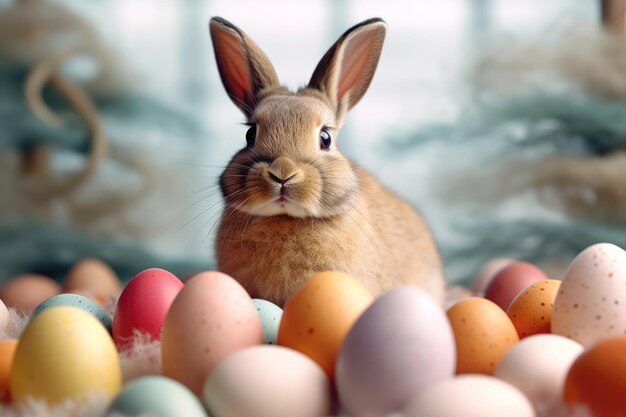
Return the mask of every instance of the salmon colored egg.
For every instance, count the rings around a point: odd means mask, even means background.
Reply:
[[[347,334],[356,320],[361,314],[373,301],[373,296],[365,286],[350,276],[340,272],[322,272],[316,274],[307,280],[286,303],[279,329],[278,344],[298,351],[308,356],[320,365],[328,375],[330,380],[334,382],[335,365],[339,350]]]
[[[534,265],[526,262],[513,262],[498,272],[487,287],[485,293],[485,298],[492,301],[506,311],[513,300],[520,292],[531,285],[541,281],[547,280],[548,278],[543,271]]]
[[[584,352],[575,360],[567,375],[563,395],[564,399],[572,411],[578,406],[587,406],[595,417],[615,417],[624,416],[626,409],[626,337],[616,337],[601,341]]]
[[[45,276],[37,274],[24,274],[13,278],[6,282],[0,291],[0,299],[9,307],[15,308],[24,312],[29,312],[33,310],[43,301],[62,292],[60,285],[51,279]]]
[[[96,295],[106,296],[118,294],[122,290],[122,285],[116,273],[105,263],[97,259],[92,258],[88,258],[80,261],[73,265],[66,277],[64,283],[64,287],[67,292],[74,291],[88,291]]]
[[[474,373],[492,375],[497,365],[511,347],[519,341],[517,332],[511,321],[504,311],[494,303],[484,298],[474,297],[460,301],[447,311],[447,315],[452,327],[456,343],[457,357],[456,374]]]
[[[223,273],[215,271],[209,271],[198,274],[186,281],[185,285],[174,301],[164,323],[161,345],[161,353],[163,368],[163,375],[178,381],[200,397],[205,382],[208,376],[218,364],[228,356],[238,351],[251,346],[260,345],[264,343],[261,321],[253,301],[243,287],[233,278]]]
[[[18,342],[16,339],[4,339],[0,341],[0,402],[10,402],[9,380],[14,357]]]
[[[552,309],[561,284],[561,280],[555,280],[549,279],[532,285],[520,293],[513,301],[507,310],[507,314],[517,330],[520,339],[531,335],[551,332]]]

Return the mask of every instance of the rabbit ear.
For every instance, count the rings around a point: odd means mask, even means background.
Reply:
[[[364,95],[374,75],[381,52],[386,32],[386,24],[381,18],[374,18],[362,22],[347,30],[327,52],[316,67],[309,83],[309,87],[317,89],[325,93],[331,101],[335,105],[338,119],[342,119],[346,112],[354,106]]]
[[[255,108],[257,94],[266,87],[278,85],[278,79],[275,71],[271,63],[265,54],[246,34],[233,24],[220,17],[213,17],[210,22],[210,31],[217,63],[222,82],[232,101],[241,109],[249,120]]]

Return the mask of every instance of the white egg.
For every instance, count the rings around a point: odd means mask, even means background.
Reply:
[[[330,413],[331,393],[330,384],[326,374],[319,365],[301,353],[284,347],[271,345],[264,345],[242,349],[228,356],[216,366],[205,383],[202,397],[211,417],[319,417]]]
[[[494,375],[516,387],[529,398],[538,414],[544,416],[553,415],[552,410],[561,406],[561,401],[563,386],[569,369],[574,361],[582,352],[583,348],[579,343],[561,336],[550,334],[543,334],[528,337],[516,344],[508,351],[495,370]]]
[[[551,323],[552,333],[561,335],[577,341],[587,347],[604,338],[626,334],[626,252],[617,246],[607,243],[601,243],[589,247],[579,254],[571,263],[564,277],[554,304]]]
[[[534,417],[535,413],[529,400],[516,388],[509,384],[491,376],[471,374],[466,374],[445,381],[427,388],[419,393],[409,404],[405,410],[404,417],[424,417],[428,416],[445,417]]]

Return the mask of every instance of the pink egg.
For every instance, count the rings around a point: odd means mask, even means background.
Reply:
[[[401,286],[386,292],[371,304],[360,317],[349,332],[341,348],[336,367],[336,383],[341,404],[351,416],[380,416],[401,410],[418,391],[452,377],[455,370],[456,354],[454,336],[451,326],[439,303],[423,290],[414,286]]]
[[[478,274],[472,286],[474,293],[480,296],[484,294],[486,289],[491,282],[494,277],[503,269],[516,261],[510,258],[495,258],[485,264],[481,270]]]
[[[134,332],[149,334],[155,340],[159,340],[164,321],[171,304],[183,287],[183,283],[174,275],[162,269],[152,268],[144,271],[135,276],[126,286],[119,297],[114,316],[112,332],[114,340],[119,349],[125,349],[130,347]]]
[[[526,262],[519,261],[512,263],[497,273],[488,286],[485,292],[485,298],[489,299],[506,311],[513,300],[520,292],[531,285],[540,281],[549,279],[544,272],[536,266]]]
[[[43,301],[51,297],[61,293],[61,286],[51,279],[45,276],[37,274],[23,274],[11,279],[4,284],[0,293],[0,299],[9,307],[15,308],[24,312],[29,312],[33,310]]]
[[[186,281],[185,287],[176,298],[168,314],[163,328],[162,345],[162,354],[163,374],[184,384],[196,394],[200,395],[207,376],[220,361],[232,353],[249,346],[260,345],[264,342],[261,322],[253,301],[241,285],[228,275],[218,272],[203,272]]]

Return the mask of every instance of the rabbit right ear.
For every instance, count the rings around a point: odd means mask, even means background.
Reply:
[[[221,79],[226,90],[231,99],[242,111],[248,119],[253,115],[258,93],[265,88],[278,85],[278,78],[272,65],[265,53],[242,31],[231,23],[221,17],[213,17],[210,22],[210,31],[217,63]]]

